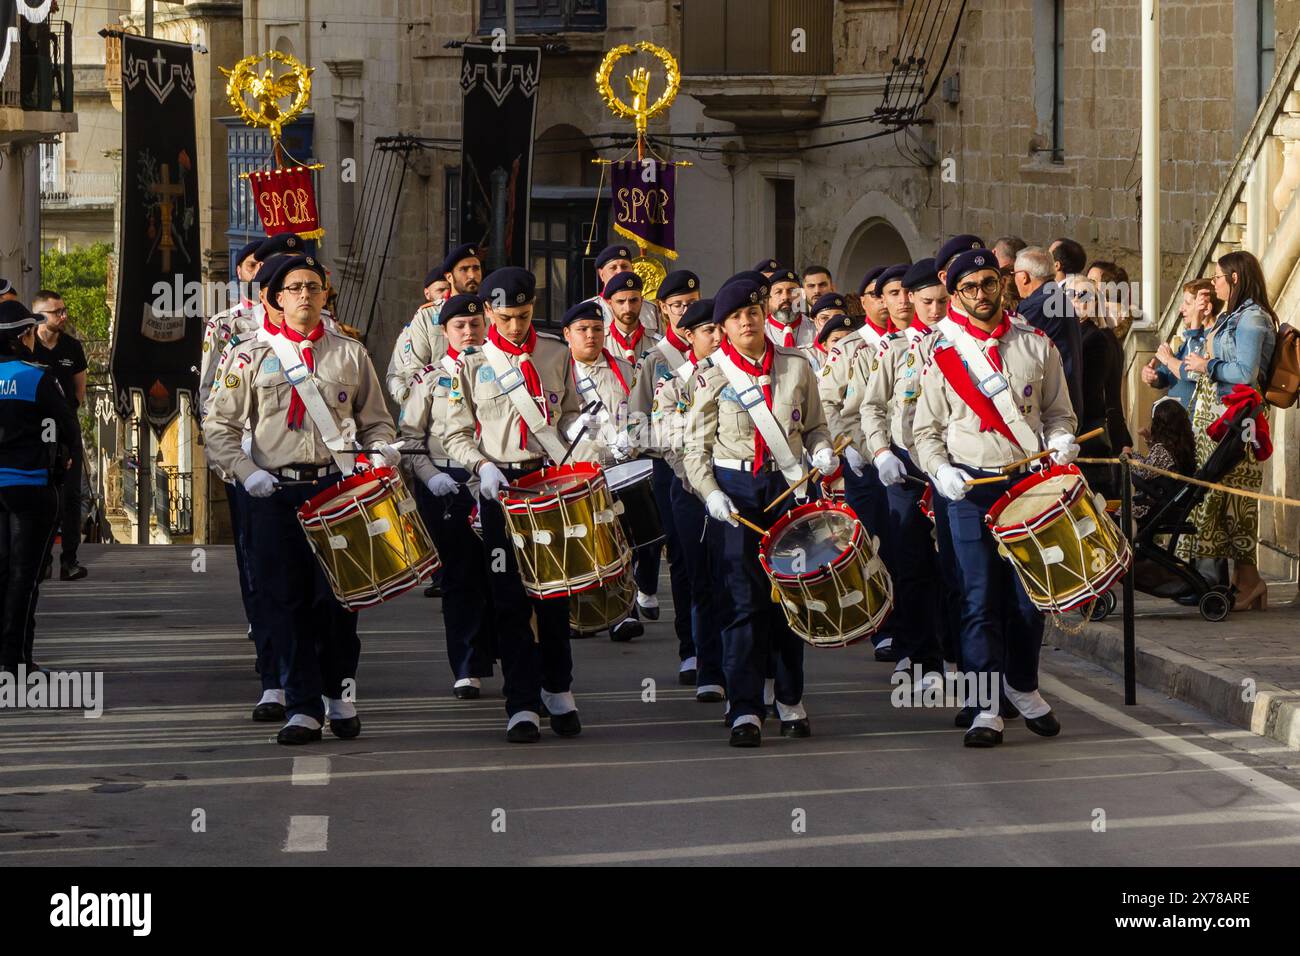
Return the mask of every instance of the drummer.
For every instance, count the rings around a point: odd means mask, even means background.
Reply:
[[[464,358],[480,349],[485,339],[483,300],[472,294],[455,295],[441,305],[441,325],[448,344],[440,359],[414,375],[399,418],[400,436],[411,446],[427,449],[427,454],[407,456],[405,462],[414,476],[413,491],[442,564],[442,610],[449,663],[453,674],[453,697],[473,701],[481,695],[481,678],[493,676],[493,655],[487,604],[486,561],[481,541],[471,528],[470,520],[476,501],[468,486],[472,478],[464,467],[449,458],[442,445],[441,432]]]
[[[722,642],[713,594],[720,580],[710,567],[705,535],[706,512],[702,500],[694,494],[686,478],[682,452],[687,414],[691,406],[697,374],[712,366],[711,357],[722,341],[722,328],[713,319],[713,299],[695,299],[682,311],[670,307],[665,313],[688,348],[683,366],[661,383],[652,411],[652,431],[674,473],[670,492],[673,521],[690,587],[690,629],[692,644],[690,656],[682,662],[678,682],[696,688],[696,701],[709,703],[725,700],[725,678],[722,663]]]
[[[484,349],[462,356],[461,371],[452,382],[441,436],[447,455],[480,478],[479,505],[485,551],[489,562],[488,581],[493,628],[497,637],[506,695],[507,741],[532,744],[540,739],[540,710],[545,703],[554,733],[573,737],[582,731],[572,685],[572,661],[569,634],[569,602],[567,598],[532,599],[524,589],[499,496],[507,484],[542,468],[549,458],[554,464],[564,459],[566,448],[563,438],[581,415],[569,351],[556,338],[540,335],[532,324],[536,290],[534,275],[524,268],[506,267],[489,274],[480,288],[490,324]],[[575,458],[592,454],[580,442]]]
[[[609,301],[603,295],[603,291],[610,280],[620,273],[634,273],[632,246],[621,243],[605,247],[597,255],[594,261],[597,278],[597,294],[590,299],[601,306],[607,329],[614,320]],[[638,309],[639,321],[648,331],[657,332],[661,329],[660,319],[653,304],[646,298],[642,298]]]
[[[1077,456],[1076,423],[1060,358],[1050,338],[1002,310],[1002,279],[991,251],[971,248],[957,256],[946,270],[946,288],[954,297],[940,326],[943,336],[923,374],[913,434],[918,464],[933,478],[936,489],[949,500],[948,516],[962,593],[961,656],[967,675],[977,674],[994,701],[976,714],[963,742],[970,747],[992,747],[1002,742],[1004,726],[998,701],[1003,695],[1024,717],[1027,728],[1040,736],[1056,736],[1061,724],[1038,690],[1038,661],[1045,616],[1030,602],[1010,562],[998,555],[998,546],[984,520],[990,506],[1007,490],[1005,484],[970,485],[970,479],[1000,475],[1003,468],[1039,451],[1043,443],[1055,464],[1067,464]],[[990,686],[1001,673],[1000,689]]]
[[[224,472],[237,476],[249,496],[249,524],[257,530],[250,551],[251,570],[284,684],[287,721],[276,736],[280,744],[302,744],[319,740],[325,716],[335,737],[350,739],[360,734],[360,722],[348,683],[354,684],[360,651],[356,616],[336,601],[296,517],[300,505],[338,483],[356,456],[327,448],[321,432],[355,436],[365,447],[381,449],[382,461],[395,466],[401,461],[379,381],[362,344],[346,335],[326,330],[321,321],[327,279],[325,269],[311,256],[285,259],[267,286],[267,299],[284,311],[284,322],[277,331],[264,330],[243,349],[251,359],[238,370],[228,372],[203,424],[209,456]],[[288,383],[280,354],[297,357],[296,369],[306,365],[307,378],[295,386]],[[242,448],[245,422],[252,426],[251,449]]]
[[[766,334],[773,344],[788,348],[808,349],[815,342],[815,332],[811,323],[804,315],[799,276],[792,270],[784,267],[776,270],[769,278],[769,286]]]
[[[409,388],[411,376],[427,365],[437,363],[446,347],[446,338],[440,325],[439,308],[441,300],[436,297],[443,288],[452,295],[477,294],[482,280],[482,267],[478,249],[472,244],[466,243],[453,248],[440,265],[425,277],[424,288],[427,299],[396,339],[385,376],[389,392],[400,404]],[[450,287],[443,287],[437,280],[439,275]]]
[[[763,302],[759,287],[744,279],[722,287],[714,301],[713,318],[727,336],[713,356],[714,366],[697,375],[692,405],[686,422],[685,467],[687,478],[713,520],[707,531],[714,567],[720,570],[719,607],[733,747],[760,746],[765,675],[770,647],[777,653],[775,696],[782,736],[805,737],[812,733],[803,704],[803,642],[792,633],[779,606],[771,601],[771,587],[758,560],[759,535],[739,523],[736,514],[767,527],[792,506],[793,495],[769,512],[762,511],[802,476],[801,461],[806,448],[815,467],[828,474],[839,466],[831,445],[811,368],[800,353],[774,345],[766,338]]]

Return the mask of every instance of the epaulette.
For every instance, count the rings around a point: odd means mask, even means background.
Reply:
[[[773,344],[773,347],[776,352],[790,356],[804,359],[803,351],[799,346],[791,347],[787,347]]]
[[[419,374],[426,374],[431,371],[435,369],[441,367],[435,363],[430,363],[420,370]]]
[[[560,342],[564,341],[560,337],[550,332],[538,331],[538,337],[548,339],[552,341]]]

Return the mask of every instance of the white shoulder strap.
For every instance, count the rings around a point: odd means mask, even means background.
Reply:
[[[596,413],[601,425],[600,441],[605,444],[612,444],[617,438],[617,428],[612,420],[600,394],[595,378],[575,361],[575,384],[578,391],[581,404],[584,408],[593,403],[598,403],[598,409]]]
[[[290,341],[282,335],[269,333],[262,328],[257,335],[258,339],[269,344],[279,361],[284,377],[293,387],[303,402],[307,412],[335,462],[345,474],[350,474],[355,468],[355,456],[346,451],[355,444],[355,425],[350,419],[346,420],[342,431],[320,393],[313,376]]]
[[[694,372],[694,367],[686,356],[679,352],[668,340],[667,335],[655,342],[655,347],[660,353],[670,369],[682,380],[688,380]]]
[[[564,459],[567,449],[555,428],[547,422],[544,414],[528,391],[522,373],[511,364],[505,352],[490,341],[483,345],[483,351],[496,376],[496,382],[502,393],[506,395],[532,434],[536,436],[547,456],[557,464]]]
[[[990,399],[1023,450],[1029,453],[1039,451],[1040,439],[1024,419],[1011,393],[1010,385],[1006,377],[994,369],[983,350],[971,335],[949,318],[943,317],[938,324],[945,337],[952,343],[968,370],[974,377],[978,389]]]
[[[765,402],[761,386],[753,383],[748,375],[735,364],[720,348],[713,354],[714,364],[721,369],[777,463],[787,481],[793,484],[802,479],[803,475],[798,459],[794,456],[785,434],[778,424]]]

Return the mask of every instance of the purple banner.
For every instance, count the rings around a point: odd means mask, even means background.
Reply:
[[[613,163],[610,170],[615,232],[622,237],[637,243],[646,251],[656,253],[670,259],[676,259],[674,234],[675,212],[675,166],[652,159],[642,161],[630,160]]]

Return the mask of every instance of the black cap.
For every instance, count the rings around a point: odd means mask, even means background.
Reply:
[[[768,281],[769,287],[773,287],[779,282],[790,282],[799,285],[800,279],[797,273],[787,268],[782,267],[773,272]]]
[[[639,292],[643,290],[643,280],[635,272],[625,271],[612,276],[605,284],[601,292],[601,297],[608,300],[616,293],[629,290]]]
[[[20,300],[8,300],[0,303],[0,333],[21,331],[29,327],[34,327],[44,320],[33,314]]]
[[[484,279],[479,290],[479,294],[488,307],[508,308],[531,303],[535,300],[536,281],[532,271],[514,266],[508,266],[496,270]]]
[[[438,268],[440,277],[455,270],[457,264],[466,259],[479,257],[477,249],[473,244],[467,243],[453,248],[448,254]],[[434,280],[426,279],[425,285],[429,284]]]
[[[741,281],[747,281],[752,283],[759,287],[762,296],[766,297],[770,290],[770,279],[761,272],[750,270],[746,270],[737,273],[726,280],[722,285],[722,287]]]
[[[596,257],[594,263],[596,269],[600,269],[609,262],[616,259],[626,259],[630,261],[633,257],[631,249],[627,244],[614,244],[606,247],[599,252]]]
[[[441,269],[439,265],[429,271],[424,278],[422,284],[422,288],[425,288],[437,281],[446,281],[445,274]]]
[[[585,300],[570,307],[565,313],[560,324],[565,327],[574,322],[585,320],[595,320],[603,322],[603,311],[596,300]]]
[[[817,342],[824,344],[834,332],[842,329],[851,331],[858,326],[856,320],[846,314],[840,314],[827,320],[817,335]]]
[[[987,269],[998,270],[997,261],[992,252],[982,248],[966,250],[955,258],[946,272],[946,287],[950,293],[955,293],[957,284],[964,277],[972,273]]]
[[[249,242],[245,244],[236,251],[233,259],[233,263],[236,267],[251,255],[260,261],[261,257],[258,254],[260,248],[266,240],[258,239]]]
[[[328,280],[325,268],[313,256],[302,256],[291,255],[282,256],[267,285],[267,292],[268,300],[274,303],[278,302],[278,296],[282,289],[289,274],[298,270],[309,270],[317,274],[323,285],[327,284]]]
[[[304,240],[296,234],[291,232],[283,232],[274,235],[262,241],[259,245],[257,251],[257,260],[262,263],[272,256],[283,254],[306,254],[306,245]]]
[[[940,285],[934,259],[929,257],[920,260],[909,267],[903,278],[904,288],[911,292],[932,286]]]
[[[881,296],[887,283],[904,279],[910,264],[897,264],[884,268],[873,282],[874,295]]]
[[[986,248],[982,239],[972,234],[961,234],[953,237],[941,245],[935,255],[935,270],[943,270],[953,258],[962,252],[974,249]]]
[[[859,284],[858,293],[860,296],[868,293],[876,278],[887,268],[883,266],[878,266],[868,271]]]
[[[843,296],[839,293],[831,292],[818,297],[813,304],[809,314],[814,317],[820,312],[832,309],[845,310],[845,304]]]
[[[748,280],[739,280],[723,286],[715,296],[713,308],[713,322],[720,324],[733,312],[751,305],[762,305],[764,295],[756,284]]]
[[[439,324],[445,325],[452,319],[462,316],[482,316],[484,312],[484,302],[480,296],[473,294],[458,294],[449,298],[443,305],[439,313]]]
[[[655,295],[656,300],[662,301],[675,295],[686,294],[700,291],[701,287],[699,276],[688,270],[676,270],[667,274],[657,288]]]
[[[714,300],[709,298],[695,301],[689,305],[682,318],[677,323],[678,330],[689,330],[705,324],[711,324],[715,322],[713,315]]]
[[[763,273],[768,273],[773,272],[780,268],[779,263],[773,258],[767,258],[759,261],[751,271]]]
[[[273,256],[259,261],[259,268],[254,278],[254,282],[262,288],[268,288],[273,277],[280,266],[287,260],[299,257],[282,254]]]

